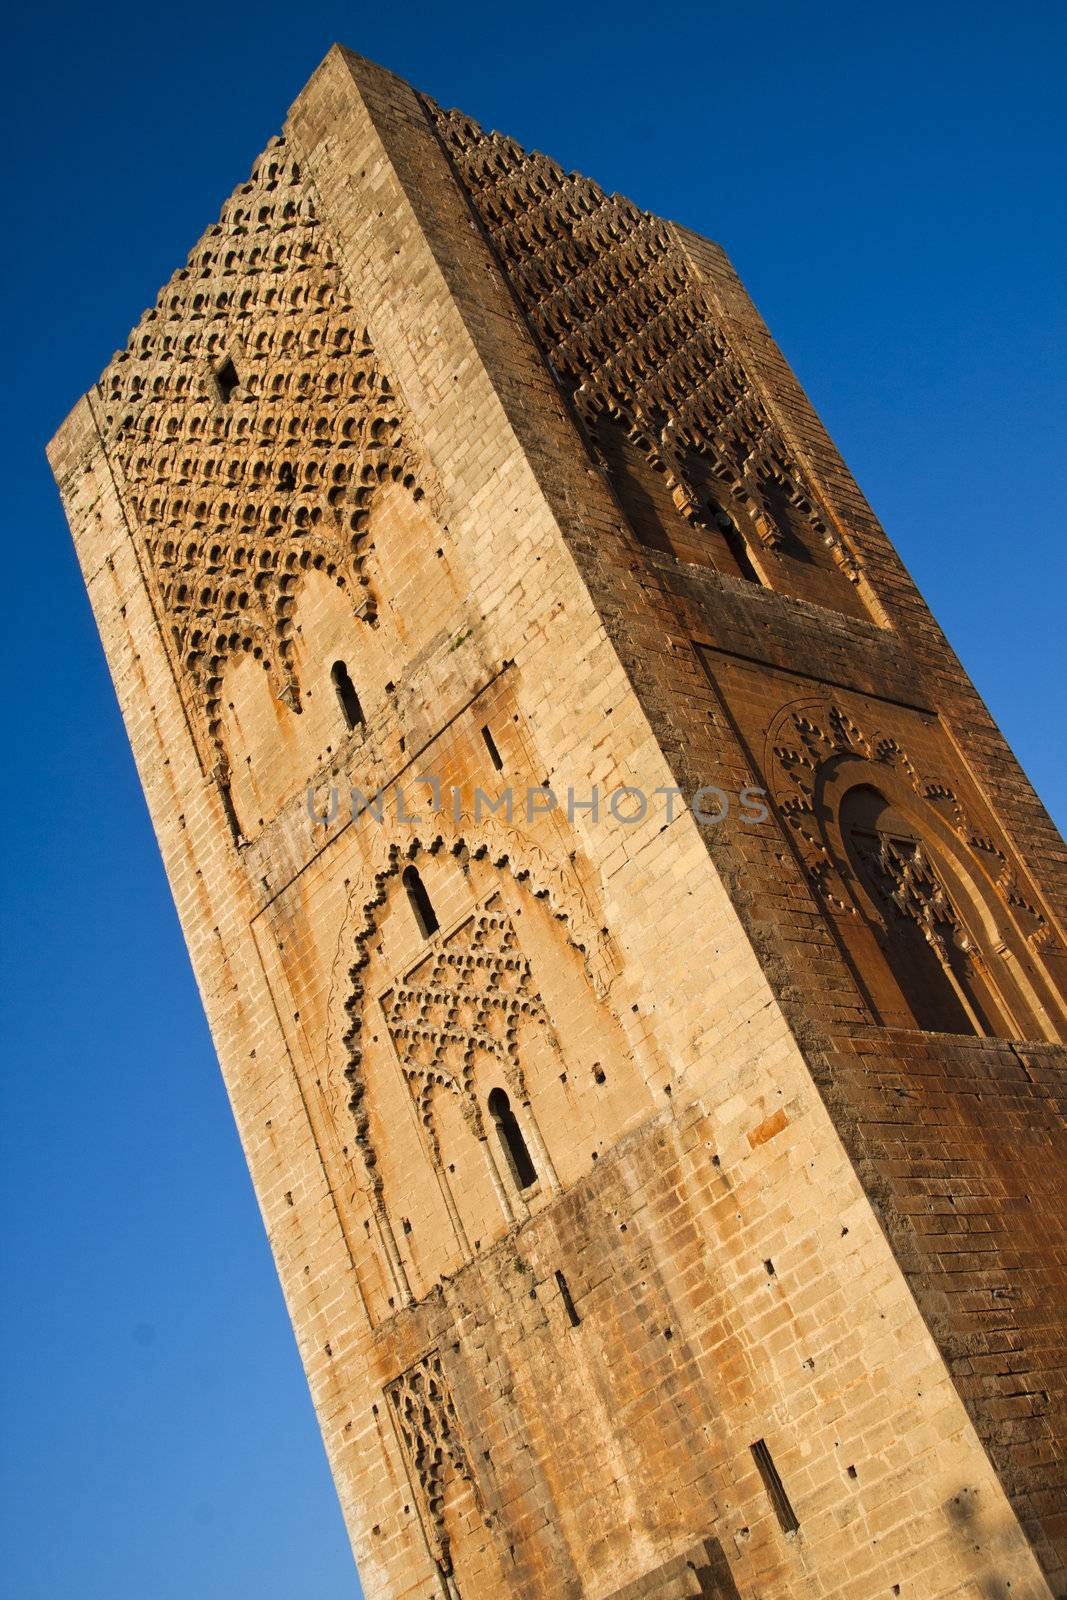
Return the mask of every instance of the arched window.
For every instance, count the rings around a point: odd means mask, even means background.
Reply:
[[[751,582],[759,583],[763,582],[752,561],[746,540],[734,518],[714,496],[708,496],[707,509],[711,523],[719,532],[742,577]]]
[[[488,1109],[492,1118],[512,1176],[518,1189],[525,1190],[537,1181],[537,1173],[524,1138],[505,1091],[495,1087],[488,1096]]]
[[[785,480],[772,476],[765,476],[759,484],[765,514],[772,522],[781,552],[796,561],[811,564],[812,554],[809,546],[814,530],[802,510],[791,497]]]
[[[996,1001],[990,988],[984,960],[944,882],[936,864],[914,825],[875,788],[860,784],[845,795],[840,808],[841,834],[853,869],[880,918],[875,930],[877,941],[918,1028],[939,1032],[993,1034],[1000,1031]]]
[[[229,402],[233,394],[240,387],[240,380],[232,358],[226,357],[215,372],[215,379],[220,399],[225,404]]]
[[[331,670],[331,678],[348,728],[352,729],[362,724],[365,720],[359,699],[345,663],[337,660]]]
[[[428,893],[415,866],[409,866],[403,872],[402,879],[413,914],[420,932],[426,939],[439,929],[439,922]]]

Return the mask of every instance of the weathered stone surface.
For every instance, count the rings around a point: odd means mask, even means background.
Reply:
[[[431,104],[390,74],[335,48],[297,101],[284,127],[49,450],[185,930],[368,1597],[722,1597],[1035,1596],[1065,1593],[1064,847],[718,248]]]

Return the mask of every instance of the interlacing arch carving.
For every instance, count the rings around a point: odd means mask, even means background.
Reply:
[[[474,1134],[483,1139],[487,1134],[474,1080],[478,1055],[492,1058],[513,1096],[525,1103],[529,1095],[519,1055],[519,1027],[525,1022],[549,1030],[548,1019],[511,921],[498,895],[493,896],[450,936],[435,943],[426,972],[424,963],[417,978],[399,983],[380,1000],[405,1079],[436,1157],[441,1155],[433,1113],[434,1090],[444,1086],[455,1095]]]
[[[469,1484],[481,1511],[481,1502],[476,1475],[472,1472],[461,1435],[455,1407],[438,1350],[433,1350],[390,1383],[385,1390],[418,1503],[419,1513],[433,1559],[452,1594],[453,1564],[445,1515],[445,1496],[449,1478],[455,1474]]]
[[[972,973],[991,989],[1004,986],[990,965],[992,950],[1005,957],[1007,943],[1022,935],[1018,951],[1054,953],[1058,947],[1047,917],[1024,893],[1005,849],[976,824],[954,787],[942,777],[926,777],[898,737],[859,723],[859,713],[834,700],[795,701],[778,713],[767,735],[765,765],[769,792],[793,837],[810,881],[828,910],[847,919],[860,915],[859,889],[871,899],[866,905],[887,927],[896,916],[912,922],[945,971],[958,979]],[[879,798],[888,821],[851,821],[846,842],[836,808],[864,793]],[[861,868],[862,887],[849,861],[850,848]],[[1011,958],[1015,985],[1023,975],[1017,959]],[[925,820],[911,824],[908,813]]]
[[[604,421],[620,429],[663,477],[680,513],[694,525],[707,527],[709,512],[695,478],[706,475],[719,484],[734,503],[745,507],[759,543],[771,551],[802,545],[810,558],[820,547],[854,584],[862,577],[856,558],[829,520],[719,325],[706,290],[670,225],[536,152],[526,153],[513,139],[483,130],[463,114],[427,102],[432,118],[556,377],[579,413],[594,444]]]
[[[293,612],[300,583],[308,571],[321,572],[351,594],[355,612],[373,624],[377,605],[365,570],[371,505],[381,484],[400,481],[419,499],[424,491],[402,404],[380,365],[320,224],[310,183],[282,140],[277,138],[140,322],[97,386],[95,408],[108,453],[117,466],[131,524],[194,717],[195,730],[209,764],[224,761],[220,741],[221,687],[226,665],[245,653],[262,663],[276,697],[300,711],[293,647]]]
[[[869,879],[877,884],[883,903],[914,923],[945,966],[950,962],[952,949],[962,952],[977,969],[984,971],[986,962],[964,926],[922,842],[878,832],[866,837],[861,834],[853,835],[868,868]]]
[[[440,940],[435,944],[431,978],[390,990],[385,1009],[407,1082],[435,1157],[439,1155],[428,1102],[439,1084],[455,1092],[477,1137],[485,1137],[484,1121],[473,1095],[473,1054],[480,1049],[497,1058],[506,1082],[519,1100],[528,1098],[517,1052],[517,1030],[524,1018],[537,1026],[550,1026],[504,906],[495,898],[487,905],[473,910],[466,937],[447,950]],[[370,1127],[362,1036],[365,999],[364,970],[369,961],[380,913],[407,863],[446,850],[459,858],[483,859],[527,886],[534,897],[545,901],[573,948],[583,957],[592,987],[601,998],[605,990],[600,936],[577,899],[575,886],[554,883],[517,858],[514,837],[508,850],[500,841],[430,834],[425,840],[414,838],[403,847],[390,842],[369,891],[359,893],[356,917],[346,920],[341,937],[343,951],[354,952],[354,959],[340,958],[347,990],[342,1009],[348,1023],[342,1041],[355,1138],[374,1205],[380,1212],[384,1202],[383,1185]]]

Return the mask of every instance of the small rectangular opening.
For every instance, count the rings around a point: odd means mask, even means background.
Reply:
[[[215,379],[222,402],[227,404],[239,384],[240,380],[232,358],[226,358],[216,370]]]
[[[765,1441],[761,1439],[749,1446],[767,1493],[771,1501],[783,1531],[790,1533],[799,1530],[799,1523]]]
[[[420,875],[414,866],[409,866],[403,872],[402,879],[416,923],[423,938],[429,938],[440,928],[439,920]]]
[[[216,780],[225,816],[235,845],[241,847],[245,842],[233,800],[230,783],[225,777],[216,773]]]
[[[485,725],[481,729],[482,736],[493,765],[496,770],[503,770],[503,761],[489,727]]]
[[[556,1270],[554,1275],[563,1303],[572,1326],[578,1326],[581,1321],[564,1275],[561,1271]]]

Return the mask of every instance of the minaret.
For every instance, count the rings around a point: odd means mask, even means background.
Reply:
[[[1045,1596],[1066,1593],[1064,1098],[1063,845],[719,247],[436,105],[382,69],[335,47],[297,100],[283,128],[49,447],[272,1246],[368,1600],[663,1600],[672,1597]]]

